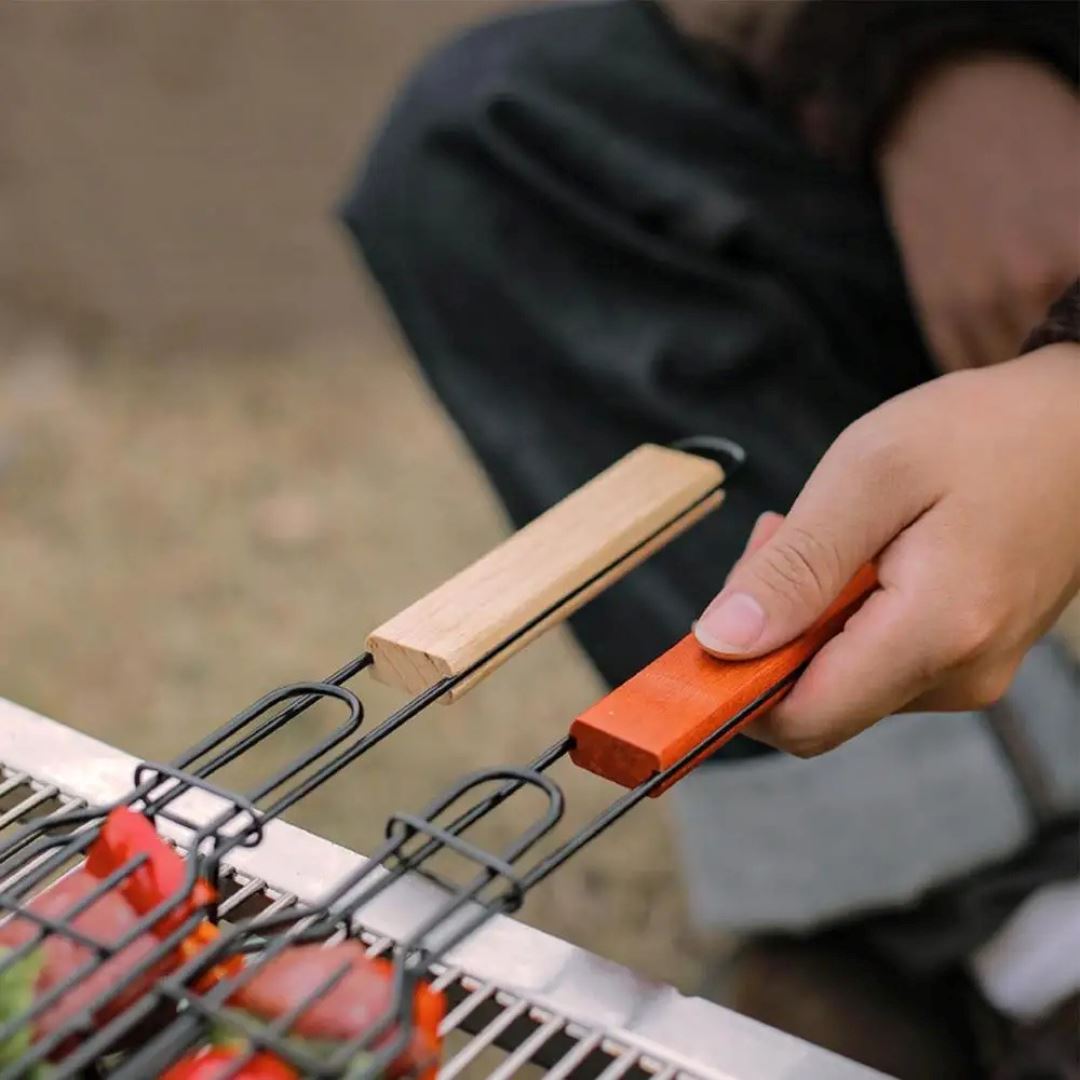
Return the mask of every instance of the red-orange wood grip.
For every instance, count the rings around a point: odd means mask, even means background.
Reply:
[[[692,633],[579,716],[571,725],[571,758],[578,766],[627,787],[633,787],[674,763],[781,680],[793,673],[839,632],[878,582],[872,565],[863,567],[818,622],[789,644],[765,656],[745,661],[720,660],[704,652]],[[782,692],[752,713],[678,773],[650,793],[653,797],[660,794],[782,697]]]

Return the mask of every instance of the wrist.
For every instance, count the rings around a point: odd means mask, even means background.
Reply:
[[[1030,361],[1033,367],[1036,364],[1060,371],[1062,377],[1071,384],[1080,379],[1080,343],[1071,341],[1062,341],[1046,345],[1020,356],[1015,362],[1019,364],[1024,364]],[[1079,399],[1075,399],[1071,403],[1075,408],[1080,409]]]
[[[1059,399],[1062,410],[1074,418],[1073,426],[1080,442],[1080,343],[1064,341],[1050,344],[1026,353],[1013,360],[1009,366],[1025,371],[1044,372],[1054,390],[1062,394],[1072,394]]]
[[[1080,342],[1057,342],[1026,353],[1005,366],[1023,374],[1021,384],[1014,389],[1017,396],[1032,395],[1032,401],[1038,403],[1038,422],[1051,436],[1052,443],[1060,449],[1063,456],[1057,458],[1056,468],[1068,467],[1080,482]]]
[[[1075,87],[1060,73],[1038,59],[1002,52],[983,51],[944,61],[927,70],[914,85],[880,138],[878,164],[884,166],[893,155],[904,150],[927,121],[954,126],[959,135],[973,126],[983,128],[997,139],[1008,139],[1010,117],[1015,119],[1013,129],[1022,130],[1028,127],[1024,118],[1028,108],[1036,110],[1055,132],[1061,146],[1069,146],[1077,134]]]

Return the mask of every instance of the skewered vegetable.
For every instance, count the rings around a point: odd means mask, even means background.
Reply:
[[[256,1053],[237,1070],[236,1063],[246,1052],[242,1047],[211,1047],[188,1054],[162,1074],[160,1080],[218,1080],[227,1076],[232,1080],[299,1080],[299,1074],[278,1058],[268,1053]]]
[[[100,1003],[91,1014],[95,1026],[109,1022],[150,989],[156,981],[212,943],[218,929],[204,921],[174,949],[149,963],[161,940],[199,909],[214,901],[214,890],[202,879],[189,886],[186,861],[159,836],[145,817],[125,807],[112,810],[88,851],[85,863],[56,881],[22,906],[22,911],[0,927],[0,1022],[9,1022],[30,1012],[34,1004],[81,970],[86,973],[0,1045],[0,1064],[17,1060],[34,1043],[58,1031],[84,1009]],[[184,899],[146,931],[119,947],[144,916],[182,894]],[[202,990],[239,969],[243,961],[237,956],[214,966],[200,977],[196,987]],[[142,860],[115,885],[104,890],[102,881],[138,860]],[[49,1056],[55,1061],[69,1052],[76,1038],[62,1040]],[[134,969],[145,961],[148,969],[131,978]]]
[[[158,957],[159,943],[217,898],[212,886],[191,874],[190,865],[158,835],[151,822],[131,809],[119,808],[109,814],[82,864],[26,903],[0,930],[0,1025],[26,1016],[27,1022],[0,1044],[0,1067],[17,1062],[35,1042],[55,1034],[87,1008],[94,1027],[106,1024],[151,990],[155,982],[215,942],[219,930],[204,920],[175,947]],[[232,956],[203,972],[194,987],[201,992],[225,978],[240,976],[223,1024],[214,1033],[215,1045],[189,1054],[165,1073],[164,1080],[209,1080],[234,1074],[245,1080],[299,1080],[297,1071],[278,1056],[252,1047],[247,1038],[286,1014],[296,1013],[286,1040],[299,1051],[327,1060],[346,1043],[378,1030],[371,1047],[354,1055],[348,1065],[349,1076],[370,1069],[374,1055],[399,1039],[400,1026],[390,1014],[395,1007],[395,971],[390,961],[368,957],[362,944],[351,940],[328,947],[317,945],[289,946],[242,980],[243,958]],[[443,995],[422,983],[411,990],[411,1024],[405,1046],[384,1073],[385,1080],[407,1076],[434,1080],[440,1048],[438,1028],[446,1009]],[[81,1033],[74,1033],[54,1047],[48,1056],[56,1062],[71,1050]],[[34,1004],[73,977],[75,982],[31,1017]],[[157,912],[161,917],[121,947],[142,919]]]
[[[390,961],[368,957],[361,943],[350,940],[328,947],[315,944],[289,947],[265,963],[230,999],[230,1005],[247,1019],[268,1023],[302,1006],[309,997],[313,999],[289,1027],[289,1040],[315,1056],[327,1056],[337,1051],[341,1043],[361,1037],[383,1022],[394,1005],[394,969]],[[445,997],[422,982],[412,992],[412,1031],[406,1046],[387,1072],[386,1077],[417,1076],[424,1080],[434,1080],[441,1043],[437,1029],[445,1013]],[[374,1042],[371,1052],[387,1046],[398,1035],[396,1025],[390,1025]],[[352,1071],[359,1073],[371,1056],[362,1052],[352,1063]]]
[[[173,965],[163,961],[152,965],[121,991],[115,992],[126,976],[157,947],[156,939],[145,933],[101,962],[95,962],[96,949],[61,932],[49,932],[33,945],[41,933],[38,922],[19,915],[0,928],[0,946],[11,960],[0,972],[0,998],[4,1020],[10,1020],[30,1009],[31,1005],[82,967],[88,973],[34,1018],[29,1030],[24,1028],[0,1047],[0,1059],[14,1059],[32,1043],[58,1030],[84,1007],[102,1002],[94,1014],[94,1022],[102,1025],[125,1009]],[[80,868],[61,879],[28,903],[27,912],[42,918],[59,921],[107,950],[114,949],[140,918],[116,887],[97,896],[77,915],[71,916],[72,909],[102,889],[100,879]],[[71,1047],[63,1043],[52,1056],[59,1057]]]
[[[118,887],[133,909],[141,915],[148,914],[167,900],[175,898],[187,889],[185,899],[153,926],[153,932],[160,937],[166,936],[198,908],[208,906],[215,898],[214,890],[204,879],[197,879],[188,887],[189,865],[157,832],[153,824],[142,815],[125,807],[119,807],[109,813],[87,855],[86,870],[95,877],[103,878],[140,858],[142,863],[126,873]]]

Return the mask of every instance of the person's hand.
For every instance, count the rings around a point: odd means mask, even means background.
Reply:
[[[768,514],[759,521],[747,553],[732,570],[723,590],[696,622],[696,638],[710,653],[742,659],[767,653],[795,637],[817,619],[863,563],[876,559],[880,587],[813,660],[786,698],[746,733],[803,757],[831,749],[886,715],[905,710],[957,710],[983,707],[1002,696],[1026,651],[1053,623],[1080,586],[1080,345],[1052,345],[997,367],[943,376],[887,402],[849,427],[825,454],[786,518]]]
[[[884,142],[877,160],[881,183],[917,313],[932,353],[943,371],[984,366],[1015,357],[1026,334],[1080,271],[1080,105],[1064,78],[1033,61],[988,56],[943,66],[920,83]]]

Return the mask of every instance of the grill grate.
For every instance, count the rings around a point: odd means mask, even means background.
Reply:
[[[691,1080],[696,1074],[678,1068],[598,1030],[591,1030],[566,1016],[540,1007],[490,981],[478,980],[458,966],[435,963],[430,966],[433,987],[445,993],[451,1005],[439,1031],[447,1040],[447,1054],[438,1076],[442,1080],[478,1075],[476,1067],[498,1048],[500,1059],[482,1074],[489,1080],[506,1080],[511,1077],[625,1077],[641,1080],[652,1078]],[[87,810],[88,802],[0,763],[0,830],[0,844],[18,827],[36,829],[62,815],[72,815]],[[264,923],[270,919],[289,919],[309,910],[296,894],[275,888],[270,882],[225,865],[219,876],[221,895],[217,913],[223,923]],[[390,952],[396,943],[388,936],[357,925],[353,933],[376,956]],[[6,892],[36,864],[31,863],[19,874],[0,880],[0,892]],[[168,819],[188,829],[195,823],[175,813]]]
[[[267,694],[170,763],[137,762],[132,786],[111,801],[32,815],[58,796],[49,787],[25,796],[6,816],[31,820],[0,842],[0,906],[37,926],[35,935],[0,958],[0,974],[24,962],[49,932],[89,948],[90,954],[62,980],[36,996],[29,1012],[0,1022],[0,1043],[42,1019],[78,985],[98,975],[98,991],[62,1022],[38,1033],[18,1062],[0,1070],[0,1080],[13,1080],[75,1043],[56,1068],[56,1077],[75,1076],[152,1026],[155,1032],[116,1072],[117,1080],[137,1080],[157,1073],[220,1029],[246,1040],[251,1050],[231,1068],[234,1075],[256,1051],[271,1051],[306,1076],[342,1076],[360,1052],[371,1058],[366,1075],[381,1076],[413,1045],[414,1001],[420,983],[439,971],[438,962],[491,918],[520,908],[526,893],[648,795],[663,786],[795,679],[797,672],[785,676],[673,764],[624,793],[544,854],[536,848],[564,818],[565,796],[547,771],[571,752],[571,739],[561,738],[525,767],[485,768],[461,779],[417,814],[398,812],[388,820],[386,840],[367,861],[308,903],[281,903],[225,923],[225,932],[179,966],[172,959],[209,916],[216,922],[222,913],[187,903],[200,879],[218,889],[229,856],[261,845],[267,825],[472,674],[472,668],[436,683],[365,734],[363,705],[345,684],[373,663],[365,653],[322,682],[297,682]],[[362,1036],[340,1042],[332,1055],[316,1057],[289,1035],[294,1023],[346,973],[343,967],[314,988],[278,1020],[257,1027],[241,1024],[226,1002],[290,944],[331,941],[358,934],[368,907],[415,873],[427,879],[440,894],[432,908],[391,947],[394,972],[390,1002]],[[179,829],[187,881],[113,941],[92,940],[77,924],[87,909],[139,872],[143,856],[133,858],[52,920],[26,906],[31,896],[84,858],[110,811],[123,805],[140,810],[158,826]],[[319,701],[331,701],[345,710],[335,729],[241,795],[218,786],[214,776]],[[508,800],[525,792],[541,796],[542,809],[514,841],[492,852],[470,838],[470,830]],[[509,1040],[511,1028],[536,1036],[526,1003],[504,1005],[478,1029],[473,1043],[444,1068],[455,1076],[490,1043]],[[615,1048],[600,1075],[635,1075],[648,1067],[634,1050]],[[447,1030],[501,1002],[497,993],[484,1002],[472,994],[452,1012]],[[209,989],[198,984],[214,967],[239,954],[247,954],[247,963]],[[470,869],[464,882],[448,876],[438,861],[450,853]],[[610,1048],[603,1041],[575,1068],[585,1076]],[[154,930],[156,947],[136,962],[124,961]],[[532,1055],[542,1059],[554,1034]],[[209,807],[209,814],[193,815],[195,804]],[[168,916],[168,933],[158,932]]]
[[[447,1036],[441,1080],[516,1077],[532,1080],[623,1075],[639,1080],[779,1080],[797,1074],[828,1080],[869,1080],[880,1075],[718,1007],[649,982],[627,970],[497,913],[485,926],[431,967],[435,986],[446,991],[451,1004],[443,1027]],[[31,822],[117,801],[128,789],[137,761],[118,750],[0,699],[0,812],[7,824],[0,832],[0,849]],[[237,923],[307,909],[336,882],[362,868],[364,858],[282,821],[268,822],[259,847],[235,849],[221,867],[221,917]],[[385,953],[404,938],[439,898],[437,888],[414,873],[395,886],[395,896],[372,903],[353,931],[374,953]],[[215,800],[197,791],[191,795],[190,819],[209,820],[220,807]],[[169,839],[182,841],[191,831],[164,819],[158,829]],[[0,872],[0,893],[6,893],[12,882]]]

